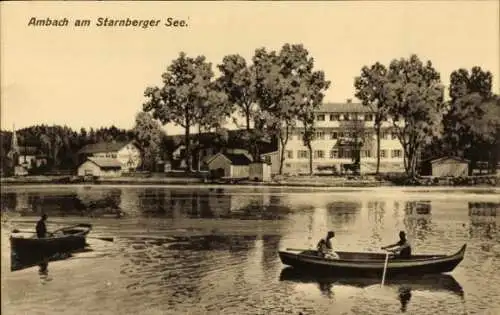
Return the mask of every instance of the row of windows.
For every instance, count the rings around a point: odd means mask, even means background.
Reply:
[[[365,133],[357,132],[336,132],[334,131],[327,133],[323,131],[317,131],[312,139],[316,140],[335,139],[347,137],[345,138],[362,138],[366,139],[373,138],[374,134],[373,132],[363,132]],[[382,140],[396,140],[397,138],[396,134],[391,132],[382,132],[380,136]],[[304,132],[300,132],[297,134],[293,134],[290,136],[290,140],[303,140]]]
[[[329,158],[352,158],[352,150],[346,149],[339,149],[337,150],[331,150],[329,153]],[[398,149],[392,150],[384,150],[380,150],[380,158],[388,158],[390,153],[391,158],[403,158],[402,150]],[[313,159],[322,159],[326,158],[325,151],[323,150],[313,150]],[[298,159],[309,159],[309,151],[305,150],[298,150],[296,155]],[[361,150],[360,154],[362,158],[369,158],[374,157],[371,150]],[[294,159],[294,151],[290,150],[286,150],[286,159]]]
[[[328,116],[329,120],[330,121],[374,121],[374,115],[370,114],[366,114],[346,113],[337,113],[333,114],[317,114],[316,116],[316,120],[319,121],[325,121]],[[383,121],[388,121],[388,119],[384,117]],[[393,120],[397,122],[397,119]]]

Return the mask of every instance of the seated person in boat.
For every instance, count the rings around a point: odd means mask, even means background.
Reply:
[[[406,238],[406,235],[404,231],[400,231],[399,235],[400,239],[398,242],[390,245],[385,246],[380,249],[384,250],[388,250],[394,253],[398,253],[397,256],[399,258],[410,258],[411,254],[411,246]]]
[[[45,214],[43,214],[41,218],[37,223],[36,225],[36,229],[37,237],[39,238],[43,238],[47,237],[47,230],[45,222],[47,219],[47,215]]]
[[[332,246],[331,240],[335,235],[334,231],[329,231],[327,234],[326,238],[320,240],[317,245],[318,254],[325,258],[333,259],[337,259],[340,257],[333,251]]]

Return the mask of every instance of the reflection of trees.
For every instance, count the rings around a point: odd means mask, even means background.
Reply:
[[[385,213],[386,201],[370,201],[367,203],[368,215],[368,219],[371,223],[372,230],[372,234],[371,239],[380,242],[382,238],[379,231],[384,228],[383,227]]]
[[[469,216],[489,216],[496,217],[497,213],[500,208],[500,203],[490,202],[469,202],[468,205],[469,212]]]
[[[353,224],[356,220],[362,206],[362,202],[344,201],[336,201],[328,203],[326,206],[328,219],[328,220],[332,222],[337,222],[342,225],[349,224]]]
[[[275,265],[276,258],[276,254],[279,250],[280,245],[281,237],[280,235],[263,235],[263,259],[262,263],[263,271],[266,272],[270,271]]]
[[[471,237],[474,237],[490,239],[494,239],[498,233],[496,233],[497,229],[497,213],[500,208],[500,203],[490,202],[469,202],[468,205],[469,210],[470,224],[469,233]]]
[[[431,226],[431,213],[432,207],[430,201],[409,201],[405,203],[405,217],[404,221],[405,227],[408,232],[413,235],[418,239],[424,241],[432,229]]]
[[[139,208],[142,214],[148,216],[163,216],[172,217],[172,212],[173,206],[171,201],[173,200],[175,195],[175,191],[168,191],[163,189],[153,188],[145,188],[138,193]],[[178,197],[179,200],[183,200],[182,197]]]
[[[7,192],[1,194],[0,203],[1,210],[2,212],[9,211],[14,211],[17,207],[17,202],[16,193],[14,192]]]

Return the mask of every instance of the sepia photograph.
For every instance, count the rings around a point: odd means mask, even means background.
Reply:
[[[500,1],[465,1],[8,1],[0,3],[0,115],[1,313],[7,315],[30,314],[214,314],[281,315],[341,314],[500,315],[500,149]]]

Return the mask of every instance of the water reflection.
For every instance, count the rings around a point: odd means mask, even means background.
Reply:
[[[432,231],[431,211],[432,209],[431,201],[426,200],[424,201],[411,201],[405,202],[405,206],[404,211],[405,215],[404,222],[406,229],[410,234],[422,241],[425,241]]]
[[[437,275],[430,275],[418,277],[391,278],[386,280],[384,286],[390,288],[394,288],[396,293],[394,297],[400,302],[402,312],[406,311],[412,296],[412,292],[420,291],[435,292],[447,292],[464,299],[464,292],[462,286],[457,282],[453,276],[446,274],[441,274]],[[376,278],[336,277],[320,274],[304,273],[294,268],[286,267],[280,273],[279,280],[305,284],[315,283],[322,294],[329,298],[334,298],[334,289],[338,288],[349,287],[371,291],[380,289],[380,279]],[[383,295],[386,292],[381,288]]]

